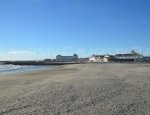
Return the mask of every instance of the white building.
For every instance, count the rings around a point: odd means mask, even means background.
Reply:
[[[104,60],[104,55],[94,55],[89,58],[89,62],[104,62],[103,58]]]
[[[110,61],[110,57],[111,56],[108,55],[104,56],[103,61],[104,62],[106,63]]]
[[[142,55],[134,51],[131,51],[131,53],[121,54],[116,54],[116,58],[117,60],[123,62],[121,61],[126,62],[137,62],[142,61],[143,57]]]
[[[93,56],[89,58],[89,62],[105,62],[105,63],[113,61],[115,57],[111,55],[93,55]]]
[[[77,61],[78,60],[78,56],[79,55],[75,54],[72,56],[65,56],[57,55],[56,57],[56,61],[59,62],[68,62]]]

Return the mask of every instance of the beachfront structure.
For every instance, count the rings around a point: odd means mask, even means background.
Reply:
[[[120,62],[138,62],[142,61],[143,57],[142,55],[134,51],[131,51],[131,53],[120,54],[116,54],[115,56],[117,61]]]
[[[105,62],[103,61],[104,59],[104,55],[93,55],[89,58],[89,62]]]
[[[109,55],[94,55],[89,58],[89,62],[103,62],[107,63],[108,62],[112,62],[115,58],[115,56]]]
[[[103,61],[107,63],[108,62],[114,62],[115,60],[115,56],[111,55],[105,55],[103,59]]]
[[[75,54],[72,56],[65,56],[57,55],[56,57],[56,61],[59,62],[69,62],[78,61],[78,56],[79,55]]]
[[[150,62],[150,56],[145,56],[147,57],[143,57],[143,62]]]

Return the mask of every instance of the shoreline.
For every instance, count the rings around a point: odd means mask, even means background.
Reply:
[[[0,78],[0,114],[9,114],[13,115],[18,114],[34,114],[32,115],[49,114],[54,115],[58,114],[73,115],[80,114],[84,115],[99,114],[126,114],[130,115],[135,114],[137,115],[150,113],[150,96],[150,64],[78,64],[72,65],[64,65],[55,67],[47,70],[35,71],[25,73],[6,75]]]
[[[3,65],[6,67],[2,68],[1,72],[0,70],[0,75],[6,75],[13,74],[17,73],[15,74],[20,73],[25,73],[34,71],[38,71],[39,70],[40,71],[45,70],[56,67],[51,65],[52,66],[45,65],[47,66],[41,66],[27,65],[29,66],[25,65],[22,66],[18,65]],[[2,67],[4,66],[2,65],[1,65]]]

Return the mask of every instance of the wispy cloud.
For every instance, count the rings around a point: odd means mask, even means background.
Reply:
[[[32,52],[31,51],[27,51],[21,50],[23,51],[9,51],[8,54],[32,54]]]

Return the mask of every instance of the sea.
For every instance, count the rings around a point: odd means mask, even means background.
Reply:
[[[0,75],[3,74],[10,74],[14,73],[29,72],[39,70],[44,70],[49,69],[55,66],[40,66],[26,65],[21,66],[19,65],[15,65],[9,64],[11,65],[0,65]]]

